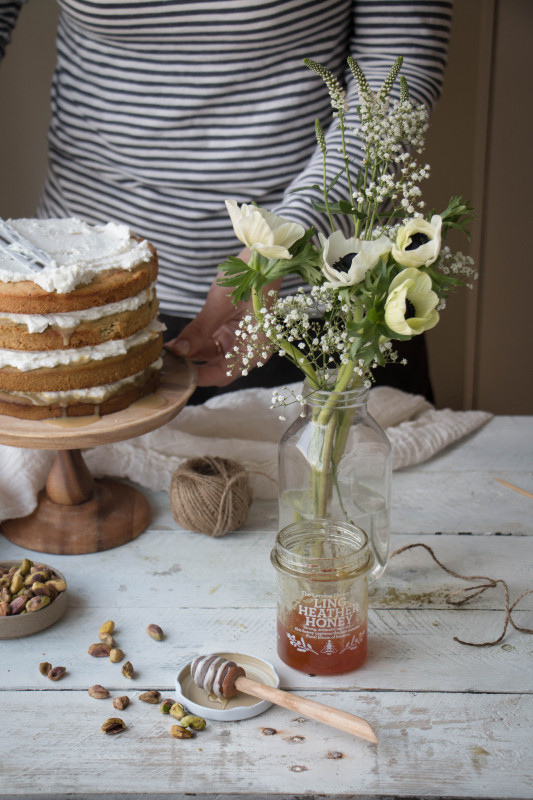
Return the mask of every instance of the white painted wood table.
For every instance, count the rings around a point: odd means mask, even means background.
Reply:
[[[499,637],[504,620],[502,587],[488,591],[459,609],[447,605],[444,595],[467,584],[444,573],[421,547],[394,557],[372,595],[369,622],[369,657],[363,668],[342,677],[314,678],[285,667],[275,656],[275,575],[268,559],[277,528],[275,504],[255,501],[244,529],[218,539],[182,531],[173,520],[165,493],[150,494],[154,512],[151,528],[130,544],[100,554],[40,557],[67,575],[70,597],[66,615],[53,627],[33,637],[0,642],[0,797],[5,798],[121,798],[264,798],[340,797],[361,798],[533,798],[533,637],[509,627],[503,642],[482,649],[458,644],[453,636],[477,642]],[[533,500],[498,483],[496,477],[533,492],[533,418],[499,416],[469,438],[424,464],[393,475],[393,549],[412,542],[425,542],[448,567],[462,574],[490,576],[508,581],[511,601],[533,586]],[[367,718],[380,738],[376,746],[276,707],[253,719],[228,723],[212,722],[192,740],[174,740],[168,735],[172,719],[136,699],[147,688],[171,694],[177,669],[197,654],[229,649],[254,654],[274,662],[285,688]],[[122,677],[119,664],[88,656],[87,647],[98,638],[99,625],[109,618],[116,622],[118,643],[137,670],[133,682]],[[86,691],[95,682],[106,686],[113,696],[129,694],[133,704],[119,715],[108,700],[94,700]],[[516,624],[533,629],[533,595],[527,595],[514,613]],[[68,669],[61,682],[54,683],[39,675],[38,663],[45,660]],[[108,737],[99,730],[104,719],[118,715],[128,723],[125,732]],[[17,559],[29,555],[0,536],[0,559]],[[154,642],[144,633],[148,623],[158,623],[167,634],[163,642]]]

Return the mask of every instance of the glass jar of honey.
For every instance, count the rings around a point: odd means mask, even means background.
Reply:
[[[277,653],[284,663],[300,671],[317,675],[332,675],[354,670],[363,664],[366,658],[367,642],[368,588],[367,575],[375,561],[369,547],[367,535],[362,529],[347,523],[327,519],[301,520],[280,530],[270,558],[278,576],[277,627]]]

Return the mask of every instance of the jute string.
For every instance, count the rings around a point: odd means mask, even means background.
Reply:
[[[522,598],[529,594],[533,594],[533,590],[527,590],[521,593],[517,599],[510,605],[509,591],[507,583],[502,579],[474,575],[464,576],[445,566],[436,556],[431,547],[423,543],[413,543],[393,551],[390,556],[390,559],[406,551],[416,547],[422,547],[428,552],[439,567],[452,576],[467,581],[483,581],[484,583],[462,588],[448,594],[445,599],[448,604],[458,606],[464,605],[472,599],[480,595],[488,589],[501,585],[504,589],[505,601],[505,616],[503,629],[499,637],[493,641],[479,642],[469,642],[454,636],[454,640],[461,644],[476,647],[483,647],[497,644],[503,640],[509,624],[518,631],[527,634],[533,634],[533,630],[519,626],[513,621],[512,613]]]
[[[236,530],[243,525],[246,520],[253,497],[247,472],[243,466],[234,461],[218,457],[206,456],[187,460],[175,471],[171,479],[170,496],[170,503],[173,515],[178,524],[188,530],[208,534],[213,537],[222,536],[230,530]]]

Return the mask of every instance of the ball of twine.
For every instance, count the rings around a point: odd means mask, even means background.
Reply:
[[[170,491],[170,503],[174,519],[183,528],[215,537],[222,536],[230,530],[236,530],[245,522],[253,497],[247,473],[243,466],[232,460],[216,457],[207,456],[188,459],[172,475]]]

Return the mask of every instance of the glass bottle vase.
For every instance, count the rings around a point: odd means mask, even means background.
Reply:
[[[391,476],[391,447],[387,436],[367,410],[368,389],[360,387],[340,392],[320,390],[311,391],[304,385],[306,404],[302,413],[283,435],[279,447],[279,530],[300,520],[329,519],[358,526],[366,532],[374,559],[374,565],[368,576],[370,583],[379,578],[386,566],[389,551]]]

